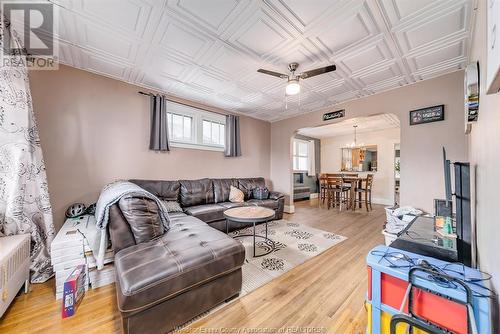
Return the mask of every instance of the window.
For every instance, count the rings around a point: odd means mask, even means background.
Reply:
[[[224,146],[225,136],[225,125],[217,122],[207,120],[203,120],[203,143],[213,145]]]
[[[225,116],[189,106],[173,102],[167,102],[167,119],[170,139],[172,146],[177,147],[211,150],[223,151],[225,140]]]
[[[293,142],[293,170],[296,171],[307,171],[308,169],[308,142],[306,141],[295,139]]]
[[[176,114],[171,113],[167,113],[167,115],[169,130],[170,139],[173,141],[184,142],[193,142],[192,129],[192,117]]]

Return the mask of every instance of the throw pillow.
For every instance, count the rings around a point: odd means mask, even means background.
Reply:
[[[253,198],[260,200],[268,199],[269,195],[269,190],[265,187],[255,187],[252,192]]]
[[[180,205],[177,201],[162,201],[168,213],[175,212],[183,212],[183,210]]]
[[[132,233],[137,244],[149,241],[158,237],[164,234],[165,230],[158,211],[158,207],[155,201],[149,198],[137,196],[124,196],[119,200],[118,204],[124,217],[127,221],[130,227]]]
[[[240,190],[237,188],[233,186],[230,187],[229,201],[233,203],[240,203],[244,202],[244,193]]]

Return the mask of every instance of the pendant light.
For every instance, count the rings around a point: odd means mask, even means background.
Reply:
[[[358,125],[353,125],[354,131],[354,141],[346,144],[346,148],[351,148],[351,149],[363,147],[364,145],[362,142],[361,145],[358,145],[357,140],[357,129]]]

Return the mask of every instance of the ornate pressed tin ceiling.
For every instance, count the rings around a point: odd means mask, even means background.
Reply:
[[[353,0],[66,0],[50,0],[59,6],[60,22],[58,36],[62,63],[134,84],[265,120],[273,121],[294,116],[298,114],[327,108],[336,104],[459,70],[467,63],[473,7],[473,0]],[[299,72],[333,63],[337,65],[337,71],[302,81],[302,94],[289,98],[287,111],[284,102],[285,81],[255,72],[259,67],[286,73],[287,64],[294,61],[300,62]]]

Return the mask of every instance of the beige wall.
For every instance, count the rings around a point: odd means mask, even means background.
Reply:
[[[498,292],[500,288],[500,261],[498,257],[500,253],[500,239],[499,208],[500,170],[500,93],[485,96],[486,86],[486,1],[480,0],[478,8],[472,46],[471,60],[478,60],[480,64],[480,105],[478,122],[474,124],[469,139],[469,156],[471,164],[475,169],[476,174],[475,185],[476,192],[475,197],[475,216],[477,236],[479,265],[481,269],[493,275],[492,281],[494,289]],[[500,321],[497,316],[497,333],[500,329]]]
[[[290,155],[291,143],[290,138],[298,128],[328,124],[336,121],[322,122],[323,113],[331,110],[346,109],[346,118],[365,116],[383,113],[392,113],[398,116],[401,122],[401,204],[415,206],[433,212],[433,198],[442,198],[444,194],[444,186],[441,148],[443,144],[447,149],[450,159],[454,161],[462,161],[466,159],[466,138],[464,134],[463,97],[463,72],[459,71],[440,77],[339,105],[332,109],[310,113],[273,123],[271,127],[271,179],[276,190],[291,194],[291,166]],[[440,104],[445,104],[445,121],[432,123],[423,125],[409,126],[409,110]]]
[[[395,144],[400,142],[400,128],[388,129],[357,134],[358,143],[362,143],[365,145],[377,145],[377,163],[378,167],[377,171],[373,173],[374,179],[372,197],[372,201],[377,204],[392,205],[394,202],[394,187],[395,177],[394,172]],[[348,143],[352,142],[354,136],[349,135],[345,136],[338,136],[327,138],[321,140],[321,173],[338,173],[341,169],[342,154],[341,149]],[[359,173],[364,175],[365,173]]]
[[[35,112],[38,120],[40,136],[46,164],[51,201],[55,215],[55,224],[58,229],[63,223],[64,210],[69,204],[79,201],[89,204],[97,200],[100,189],[107,183],[116,179],[138,178],[171,180],[184,178],[191,179],[206,177],[239,177],[262,176],[269,180],[270,168],[270,123],[246,117],[241,117],[242,156],[237,158],[225,158],[222,152],[174,148],[170,153],[156,153],[148,150],[149,136],[149,99],[145,96],[138,94],[139,87],[62,65],[58,71],[35,71],[29,74]]]

